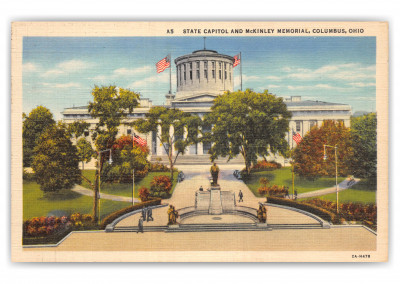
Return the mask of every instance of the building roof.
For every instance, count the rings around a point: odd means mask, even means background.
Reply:
[[[303,101],[284,101],[285,104],[289,107],[294,106],[292,107],[299,106],[331,106],[338,105],[347,106],[347,104],[335,103],[326,102],[322,101],[317,101],[305,100]]]

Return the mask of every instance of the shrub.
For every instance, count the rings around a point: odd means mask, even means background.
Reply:
[[[283,197],[288,195],[288,187],[284,186],[280,186],[276,185],[268,186],[265,185],[258,188],[258,191],[260,195],[277,196],[281,196]]]
[[[172,183],[170,178],[167,176],[161,175],[163,176],[155,176],[153,179],[151,183],[150,194],[152,196],[161,196],[161,193],[166,193],[162,195],[168,197],[169,195],[169,193],[172,187]]]
[[[147,201],[149,198],[150,193],[148,188],[147,188],[143,186],[139,190],[139,196],[142,202]]]
[[[130,206],[114,212],[104,218],[100,226],[102,228],[100,229],[105,229],[106,226],[111,223],[116,219],[128,213],[145,207],[159,205],[161,204],[161,199],[159,198],[155,198],[157,199],[154,199],[139,203],[132,206]]]
[[[260,161],[259,161],[252,167],[252,171],[256,171],[263,170],[271,171],[274,170],[279,169],[282,167],[281,164],[274,161],[269,162],[264,160]]]
[[[301,202],[297,202],[289,199],[285,199],[276,197],[268,197],[267,200],[268,203],[280,205],[287,206],[295,208],[309,212],[323,219],[333,223],[339,223],[339,219],[337,215],[334,213],[323,208],[317,207],[316,205],[308,204]]]
[[[169,167],[158,162],[154,163],[151,163],[150,166],[150,171],[153,172],[169,172]]]
[[[26,181],[35,181],[35,175],[34,173],[30,173],[25,170],[23,172],[23,180]]]

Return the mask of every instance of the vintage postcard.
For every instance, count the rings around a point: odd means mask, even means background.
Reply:
[[[14,22],[12,26],[12,163],[12,239],[12,261],[20,262],[383,262],[388,260],[388,26],[386,22]]]

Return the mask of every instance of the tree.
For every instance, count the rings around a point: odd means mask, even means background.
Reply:
[[[55,125],[55,120],[54,122],[53,116],[49,109],[42,106],[38,106],[30,112],[28,116],[23,112],[23,165],[28,168],[31,164],[33,159],[34,149],[37,144],[39,138],[47,128]]]
[[[86,163],[90,162],[93,157],[95,153],[95,152],[92,147],[90,142],[89,142],[84,138],[80,138],[77,142],[76,147],[77,145],[78,154],[79,158],[82,163],[82,171],[84,168],[84,164],[86,161]]]
[[[352,171],[355,176],[369,179],[371,182],[376,183],[377,171],[377,120],[376,113],[371,113],[366,115],[358,117],[352,117],[351,122],[351,128],[352,146],[354,150],[354,153],[352,165]]]
[[[227,92],[223,95],[219,96],[215,99],[210,113],[205,119],[206,123],[213,125],[211,133],[204,133],[204,141],[208,141],[213,143],[210,152],[212,161],[219,156],[228,157],[229,160],[241,154],[245,160],[246,170],[249,175],[252,163],[256,163],[258,156],[263,156],[267,153],[283,153],[287,148],[287,143],[285,139],[291,115],[282,99],[268,93],[267,90],[262,93],[257,93],[249,89],[245,91]]]
[[[178,109],[161,107],[152,107],[144,119],[137,120],[133,125],[139,132],[143,133],[156,132],[158,138],[161,142],[167,154],[170,166],[170,177],[173,181],[173,168],[179,155],[184,155],[185,150],[189,145],[199,142],[199,128],[202,122],[198,116],[194,116],[189,113],[186,113]],[[157,131],[161,127],[161,134]],[[175,149],[175,152],[171,149]]]
[[[89,130],[90,124],[82,120],[77,120],[70,124],[68,124],[67,130],[72,137],[77,139],[79,137],[83,135],[84,135],[85,131]]]
[[[324,161],[324,145],[337,146],[338,164],[338,175],[347,175],[350,171],[350,165],[353,154],[350,129],[345,127],[343,123],[336,123],[331,120],[326,120],[321,127],[313,127],[303,138],[302,142],[295,148],[293,153],[294,165],[294,170],[296,174],[309,179],[314,179],[323,176],[335,176],[335,158],[334,149],[330,148],[326,148],[326,161]]]
[[[101,155],[102,152],[112,148],[116,139],[118,132],[118,128],[121,123],[121,120],[134,110],[139,104],[139,94],[129,90],[129,89],[118,88],[115,86],[103,86],[101,87],[95,86],[92,91],[93,101],[89,103],[88,110],[92,118],[98,119],[98,122],[92,132],[92,138],[95,142],[95,146],[97,155],[97,168],[94,183],[84,177],[83,177],[92,187],[94,192],[93,213],[93,219],[97,222],[98,218],[97,214],[99,186],[99,178],[103,170],[104,159],[107,158],[107,152]]]
[[[48,127],[38,140],[37,145],[34,149],[34,156],[32,164],[32,167],[35,173],[35,178],[43,191],[46,192],[58,191],[58,190],[71,188],[75,184],[81,184],[81,173],[78,166],[79,164],[79,158],[77,154],[77,149],[70,140],[65,128],[62,124],[59,124]]]
[[[103,172],[102,180],[106,180],[111,181],[117,180],[120,182],[127,182],[132,183],[132,178],[133,170],[135,170],[135,178],[142,178],[146,176],[148,172],[149,168],[149,163],[147,159],[149,152],[148,146],[143,146],[133,141],[132,136],[120,136],[116,141],[112,148],[113,150],[113,162],[112,166],[106,165]]]

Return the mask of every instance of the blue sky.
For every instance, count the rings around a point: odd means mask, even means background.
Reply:
[[[68,107],[86,105],[91,99],[91,90],[94,85],[108,85],[112,84],[138,92],[144,97],[152,99],[154,104],[162,105],[165,101],[165,95],[169,89],[169,69],[157,75],[155,63],[171,52],[173,60],[177,57],[203,48],[203,37],[112,37],[106,38],[70,37],[25,37],[23,44],[23,111],[29,113],[35,106],[42,105],[48,107],[53,113],[56,119],[61,119],[61,112]],[[273,94],[286,97],[299,94],[304,99],[351,104],[353,111],[375,111],[376,79],[376,46],[375,37],[207,37],[206,42],[207,48],[232,56],[242,51],[243,88],[251,88],[257,91],[269,90]],[[240,88],[239,67],[234,69],[235,89]],[[176,91],[175,67],[173,63],[172,70],[172,91]]]

